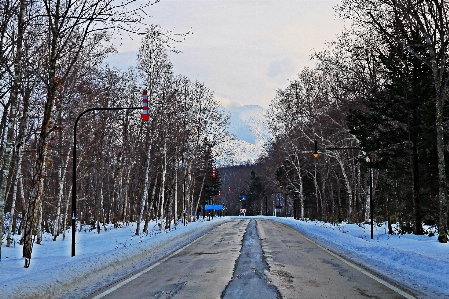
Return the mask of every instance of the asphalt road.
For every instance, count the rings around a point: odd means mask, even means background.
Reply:
[[[163,259],[149,268],[140,271],[134,275],[94,294],[89,298],[255,298],[259,299],[282,298],[405,298],[410,296],[362,269],[344,260],[312,242],[296,231],[280,223],[264,219],[239,218],[221,225],[186,247]]]

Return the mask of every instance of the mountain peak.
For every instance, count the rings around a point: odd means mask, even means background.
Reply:
[[[233,137],[226,146],[226,152],[230,153],[231,159],[234,160],[235,164],[239,164],[251,162],[251,163],[255,162],[257,158],[265,152],[264,145],[270,140],[271,136],[269,133],[266,120],[266,110],[258,105],[247,105],[234,109],[228,109],[224,108],[222,109],[230,114],[228,131]]]

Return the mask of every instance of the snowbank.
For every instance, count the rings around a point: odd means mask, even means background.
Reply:
[[[2,259],[0,263],[0,293],[2,298],[78,298],[152,263],[198,238],[229,218],[216,218],[211,221],[189,223],[186,227],[181,224],[168,232],[159,232],[156,223],[150,223],[152,228],[149,234],[135,235],[135,223],[116,229],[111,227],[107,230],[97,234],[95,230],[76,233],[76,255],[71,258],[71,245],[70,232],[64,241],[58,240],[54,242],[50,235],[44,235],[42,245],[34,245],[31,263],[29,269],[24,268],[24,260],[22,256],[22,247],[16,243],[15,248],[2,247]]]
[[[150,233],[146,235],[135,236],[135,224],[116,229],[112,228],[97,234],[95,230],[76,233],[76,256],[71,258],[71,247],[70,232],[65,241],[58,240],[54,243],[49,235],[44,235],[42,245],[34,245],[30,268],[25,269],[22,254],[22,247],[17,244],[11,248],[2,247],[2,259],[0,263],[0,293],[2,298],[79,298],[130,273],[153,263],[159,259],[191,242],[225,221],[228,221],[235,217],[223,217],[208,221],[189,223],[186,227],[181,224],[169,232],[159,232],[156,224],[152,223]],[[413,290],[423,298],[449,298],[449,244],[438,243],[437,237],[407,235],[388,235],[385,225],[375,226],[374,239],[370,239],[370,225],[344,224],[333,225],[315,221],[298,221],[291,218],[271,217],[254,217],[265,218],[284,223],[300,231],[310,239],[366,268],[371,270],[388,279]]]
[[[272,218],[294,228],[316,242],[361,266],[374,272],[399,285],[413,290],[422,298],[449,298],[449,244],[438,243],[437,236],[430,237],[425,235],[417,236],[412,234],[400,235],[389,235],[386,224],[374,225],[374,239],[370,237],[371,230],[370,225],[344,224],[333,225],[316,221],[299,221],[289,218]]]

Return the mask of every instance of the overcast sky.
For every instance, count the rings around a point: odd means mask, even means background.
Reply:
[[[325,48],[325,43],[334,40],[336,36],[343,28],[342,22],[335,16],[333,8],[340,1],[336,0],[266,0],[262,1],[240,0],[163,0],[149,9],[150,18],[149,23],[158,24],[164,28],[179,33],[194,31],[181,43],[177,44],[177,49],[181,50],[182,54],[173,54],[171,58],[176,74],[182,74],[193,80],[201,81],[214,92],[216,98],[226,107],[230,108],[242,105],[256,104],[266,108],[275,95],[275,89],[286,88],[289,79],[293,79],[304,67],[314,65],[310,59],[313,49],[320,50]],[[117,59],[109,60],[118,67],[125,67],[133,63],[141,39],[137,37],[132,41],[127,41],[118,49],[120,54]]]

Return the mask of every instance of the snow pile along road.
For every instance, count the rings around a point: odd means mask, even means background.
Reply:
[[[231,220],[232,216],[205,221],[190,223],[186,226],[181,224],[169,232],[159,232],[156,223],[151,223],[150,233],[135,236],[135,223],[116,229],[111,227],[97,235],[96,230],[79,232],[76,236],[76,257],[71,257],[71,238],[54,242],[50,235],[44,235],[42,245],[34,245],[30,269],[25,269],[21,246],[17,243],[11,248],[2,247],[2,259],[0,263],[0,294],[2,298],[80,298],[137,270],[153,263],[198,238],[223,222]],[[333,225],[316,221],[300,221],[289,218],[259,216],[255,218],[266,218],[286,224],[301,232],[310,239],[364,267],[378,273],[389,280],[413,290],[424,298],[449,298],[449,244],[439,243],[436,236],[388,235],[384,224],[375,226],[374,239],[370,239],[370,225],[344,224]]]
[[[412,234],[400,235],[389,235],[386,224],[374,225],[374,239],[370,238],[370,225],[348,224],[342,224],[334,225],[317,221],[299,221],[288,218],[278,218],[273,219],[295,228],[309,238],[336,253],[372,271],[401,286],[412,289],[424,298],[449,298],[449,244],[438,243],[437,236],[430,237],[425,235],[418,236]]]
[[[0,293],[2,298],[79,298],[132,272],[156,261],[166,255],[180,248],[198,238],[229,218],[216,218],[211,221],[189,223],[186,227],[180,224],[169,232],[159,232],[156,223],[150,223],[154,229],[147,235],[135,236],[135,223],[117,229],[111,228],[98,234],[95,230],[77,233],[76,238],[76,256],[71,258],[71,242],[70,238],[53,242],[50,235],[44,237],[42,245],[34,245],[30,268],[24,268],[24,261],[22,257],[22,247],[16,243],[14,248],[2,247],[2,259],[0,263]]]

